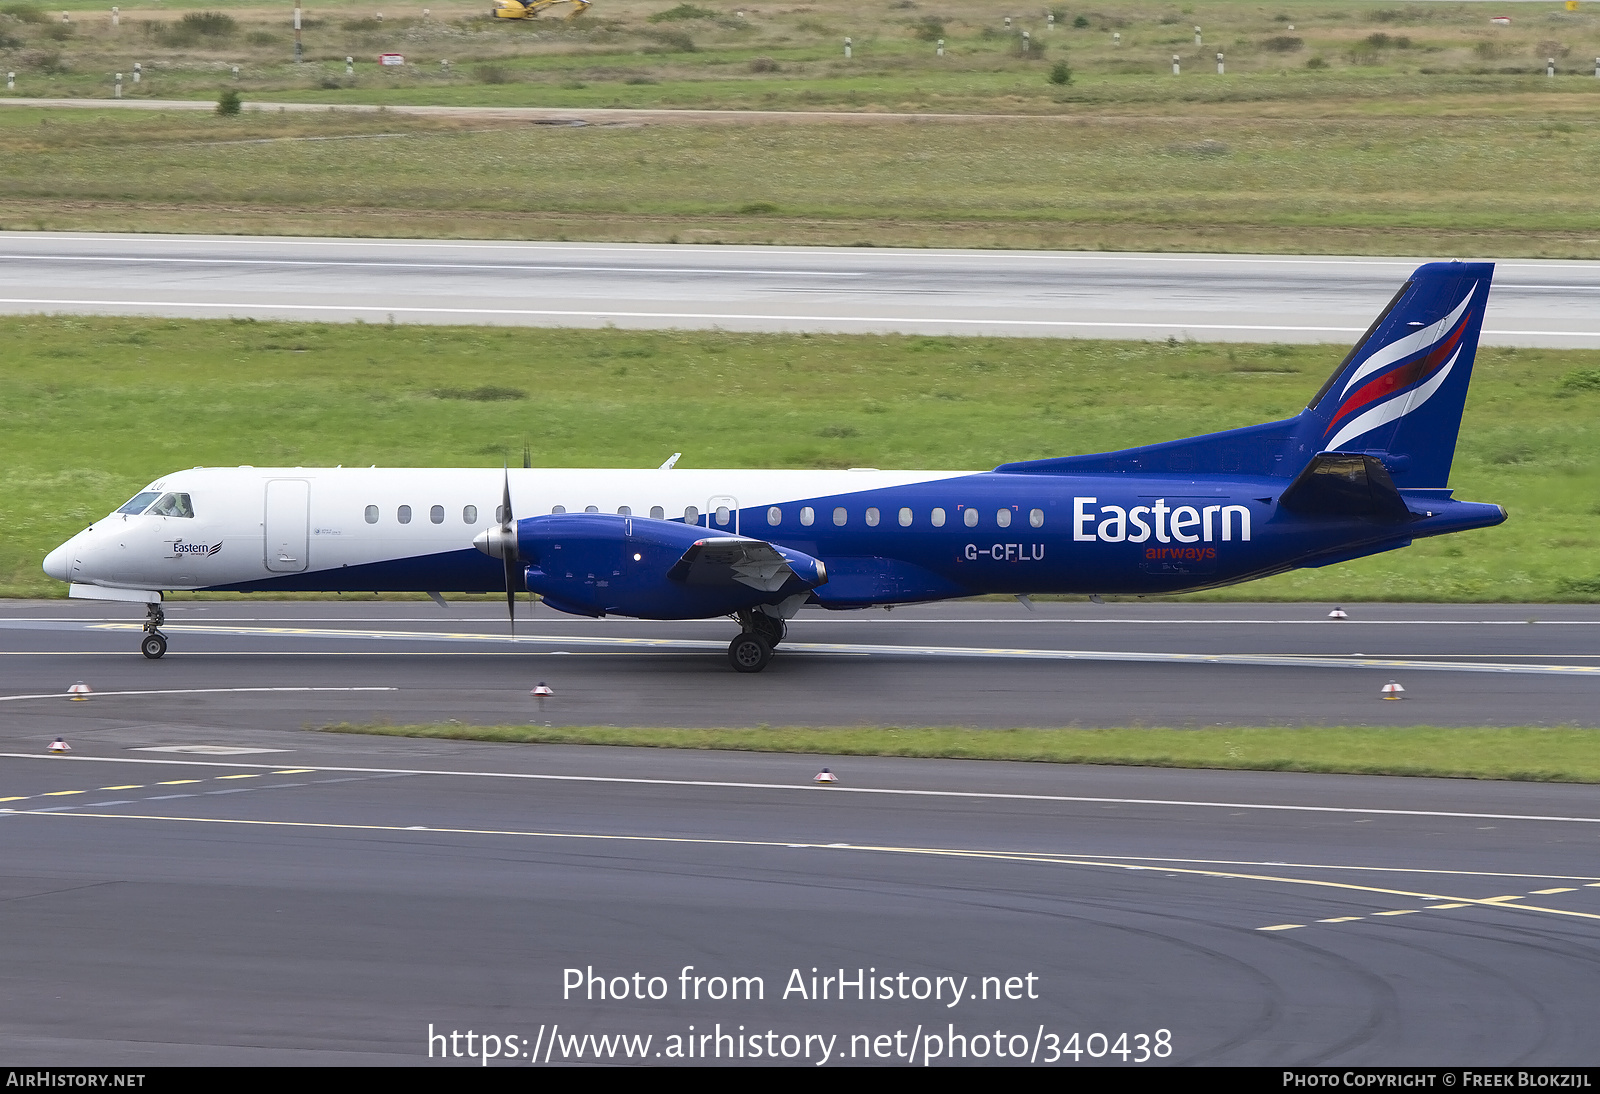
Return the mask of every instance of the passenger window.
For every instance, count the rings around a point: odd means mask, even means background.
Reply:
[[[845,526],[847,519],[847,510],[843,507],[836,507],[833,511],[833,523],[837,526]]]
[[[409,524],[412,517],[412,511],[410,505],[402,505],[398,507],[397,515],[399,524]]]
[[[585,506],[585,513],[592,514],[597,514],[599,511],[597,506],[593,505]]]
[[[898,516],[899,525],[903,527],[909,527],[912,523],[913,517],[911,508],[900,508]]]
[[[724,506],[719,506],[715,511],[716,523],[721,526],[725,526],[729,523],[730,517],[730,511],[728,507]]]
[[[1032,527],[1037,528],[1042,527],[1044,520],[1044,513],[1042,509],[1035,508],[1030,510],[1029,520]]]
[[[120,514],[136,515],[144,512],[159,495],[156,491],[145,491],[137,494],[120,508],[116,512]]]
[[[782,510],[778,507],[774,506],[769,508],[767,515],[767,521],[769,525],[776,526],[780,524],[782,520]]]
[[[943,527],[946,521],[946,511],[942,508],[937,507],[931,510],[931,524],[935,527]]]
[[[965,509],[963,520],[967,527],[975,527],[978,523],[979,518],[977,509],[969,507]]]
[[[619,507],[617,511],[619,516],[630,517],[632,513],[631,507],[624,505]]]
[[[431,523],[438,525],[443,523],[445,519],[445,508],[441,505],[433,505],[430,510],[430,519]]]
[[[875,507],[868,507],[865,513],[865,518],[866,522],[869,527],[876,527],[879,522],[879,510]]]
[[[996,514],[996,520],[999,527],[1006,528],[1010,526],[1011,520],[1011,511],[1007,508],[1000,508]]]
[[[800,523],[804,526],[810,527],[814,522],[814,510],[810,507],[803,507],[800,511]]]
[[[553,506],[551,511],[553,515],[565,514],[567,511],[565,506],[557,504]]]
[[[364,514],[366,523],[371,524],[377,524],[379,517],[379,507],[376,505],[366,505]]]
[[[495,518],[496,523],[505,523],[508,513],[506,505],[497,505],[495,511]]]
[[[657,505],[650,508],[650,517],[653,519],[664,519],[664,510],[662,506]]]
[[[466,505],[463,510],[463,521],[465,524],[472,525],[477,523],[478,517],[477,507],[473,505]]]
[[[169,493],[164,495],[149,510],[150,514],[172,517],[192,518],[194,514],[190,502],[190,496],[185,493]]]
[[[687,506],[684,511],[683,522],[687,525],[698,525],[699,513],[696,507],[692,506]]]

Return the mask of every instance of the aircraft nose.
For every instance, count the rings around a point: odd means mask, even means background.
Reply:
[[[64,582],[70,580],[71,551],[71,540],[48,553],[43,563],[43,570],[49,577]]]

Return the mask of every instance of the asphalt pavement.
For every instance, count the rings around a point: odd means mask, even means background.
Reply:
[[[744,677],[727,668],[719,625],[524,618],[514,642],[494,602],[212,602],[169,605],[170,654],[154,663],[138,655],[133,608],[52,600],[0,609],[0,968],[0,1042],[15,1065],[450,1064],[1100,1065],[1576,1065],[1592,1063],[1600,954],[1600,812],[1591,786],[482,743],[316,733],[326,721],[437,718],[633,724],[1263,722],[1593,722],[1597,613],[1585,607],[1346,605],[1350,620],[1328,621],[1325,606],[970,602],[888,613],[802,614],[768,672]],[[1377,697],[1395,662],[1405,662],[1406,702]],[[556,692],[543,706],[527,692],[541,678]]]
[[[1425,257],[1365,257],[1043,252],[230,237],[0,232],[0,312],[287,319],[413,323],[1074,337],[1215,341],[1352,343]],[[1600,262],[1512,259],[1498,263],[1483,344],[1591,348],[1600,345]]]

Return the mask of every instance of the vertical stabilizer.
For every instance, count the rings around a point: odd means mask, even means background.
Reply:
[[[1306,409],[1294,434],[1303,460],[1324,451],[1367,454],[1380,460],[1399,489],[1443,489],[1447,484],[1493,273],[1493,263],[1440,262],[1420,266]]]

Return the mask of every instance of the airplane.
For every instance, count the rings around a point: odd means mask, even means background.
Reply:
[[[517,593],[537,594],[550,609],[581,616],[670,620],[732,617],[740,625],[727,656],[739,673],[764,670],[801,606],[854,610],[989,594],[1166,595],[1242,582],[1302,567],[1320,567],[1407,546],[1417,539],[1497,525],[1508,516],[1502,506],[1454,500],[1448,479],[1493,274],[1492,263],[1439,262],[1418,267],[1302,411],[1285,420],[1118,451],[1002,464],[990,471],[782,470],[679,470],[671,458],[658,469],[195,468],[166,475],[47,555],[43,570],[81,598],[146,603],[142,653],[152,660],[165,655],[163,592],[425,592],[443,606],[442,592],[504,593],[513,629]]]

